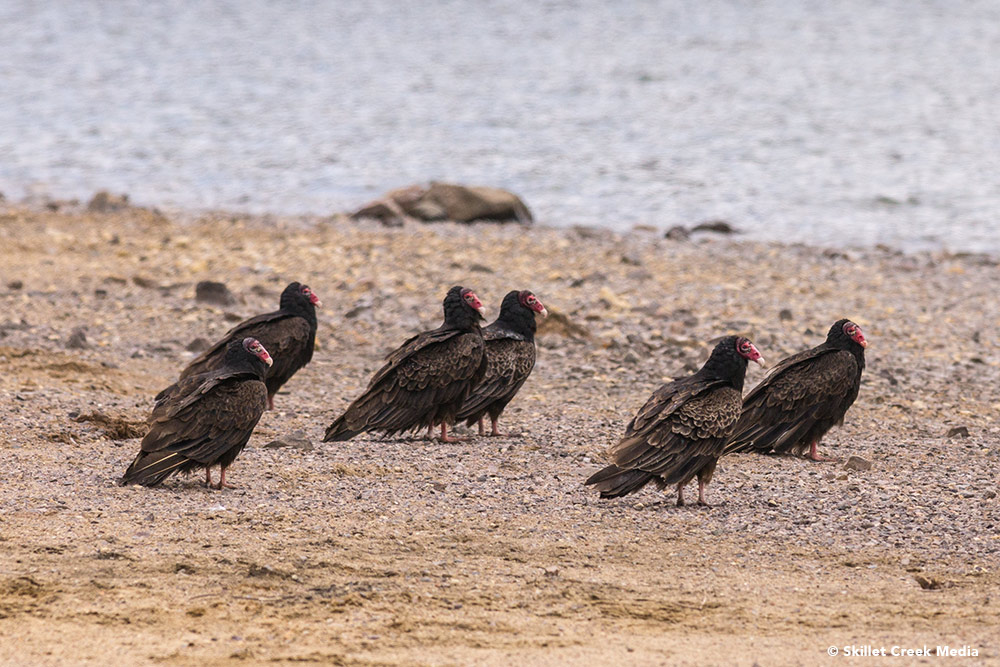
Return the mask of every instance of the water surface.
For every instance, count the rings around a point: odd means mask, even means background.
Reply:
[[[75,0],[71,3],[4,0],[0,10],[0,190],[13,199],[39,191],[58,197],[84,197],[101,188],[131,193],[133,200],[167,207],[243,209],[256,212],[323,213],[349,209],[391,187],[434,179],[507,187],[521,194],[544,224],[585,224],[627,229],[639,223],[664,227],[723,217],[755,237],[834,245],[883,244],[1000,252],[1000,3],[983,0],[958,3],[908,0],[817,2],[790,0],[608,3],[595,1],[339,2]]]

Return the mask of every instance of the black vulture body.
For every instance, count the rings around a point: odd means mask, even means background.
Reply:
[[[324,441],[344,441],[366,431],[378,431],[388,435],[443,425],[442,438],[447,439],[446,426],[455,422],[459,409],[486,371],[483,336],[479,323],[481,315],[466,299],[470,296],[478,304],[475,294],[460,287],[453,287],[444,300],[445,321],[441,326],[413,337],[387,356],[387,362],[372,378],[365,392],[358,398],[327,428]]]
[[[747,339],[729,335],[718,343],[703,367],[691,376],[668,383],[656,390],[627,426],[625,435],[611,450],[613,464],[594,474],[585,482],[599,489],[602,498],[620,497],[637,491],[653,480],[662,488],[677,484],[679,505],[683,505],[683,486],[697,477],[699,484],[699,503],[704,504],[704,488],[710,481],[718,459],[730,437],[740,415],[742,391],[748,358],[740,353],[740,345],[759,358],[759,354]]]

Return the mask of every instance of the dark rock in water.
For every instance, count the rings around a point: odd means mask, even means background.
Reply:
[[[408,209],[408,213],[417,219],[430,222],[433,221],[442,221],[448,219],[448,212],[439,204],[433,201],[425,200],[421,200]]]
[[[963,437],[961,438],[969,437],[970,434],[968,428],[965,426],[957,426],[949,429],[945,436],[946,438]]]
[[[515,221],[525,225],[533,222],[533,218],[528,208],[518,196],[510,192],[497,188],[482,186],[466,186],[442,183],[433,183],[423,197],[423,201],[433,202],[443,209],[447,219],[465,222],[480,220],[501,221]]]
[[[685,241],[690,239],[690,231],[686,228],[682,226],[674,226],[665,232],[665,238],[669,240],[678,241]]]
[[[350,215],[354,219],[374,218],[380,221],[387,226],[400,227],[409,219],[410,219],[401,206],[393,200],[388,198],[385,198],[368,203]]]
[[[461,222],[486,221],[532,223],[533,219],[529,209],[517,195],[501,189],[482,186],[469,186],[432,182],[429,187],[415,185],[390,191],[381,198],[366,205],[351,214],[351,218],[376,218],[386,224],[400,225],[411,219],[429,222],[443,220],[449,220]]]
[[[71,333],[66,341],[65,346],[68,349],[85,349],[90,347],[90,346],[87,340],[85,327],[76,327]]]
[[[113,195],[108,192],[103,190],[98,192],[92,197],[87,206],[87,210],[91,212],[105,213],[124,210],[130,208],[129,198],[127,194]]]
[[[185,349],[191,352],[199,352],[208,349],[212,345],[210,341],[202,337],[198,337],[190,342]]]
[[[731,224],[723,220],[712,220],[703,222],[693,227],[692,232],[710,232],[722,234],[734,234],[738,232]]]
[[[237,302],[236,298],[227,287],[224,283],[209,281],[201,281],[196,286],[196,291],[195,295],[196,301],[218,305],[232,305]]]
[[[262,447],[272,449],[289,447],[297,449],[301,451],[313,451],[314,447],[312,443],[306,436],[304,430],[297,430],[281,438],[270,441]]]

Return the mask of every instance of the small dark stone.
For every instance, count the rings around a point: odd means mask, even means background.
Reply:
[[[674,226],[665,233],[665,239],[676,241],[687,241],[690,237],[690,231],[686,228],[682,226]]]
[[[312,443],[306,436],[304,430],[297,430],[281,438],[273,440],[264,445],[264,448],[275,449],[289,447],[303,451],[313,451],[314,447]]]
[[[220,282],[206,281],[201,281],[196,286],[196,292],[195,297],[198,302],[209,303],[217,305],[234,305],[237,301],[235,297],[225,284]]]
[[[945,435],[946,438],[960,437],[964,438],[970,435],[968,428],[965,426],[957,426],[949,429]]]
[[[150,278],[143,276],[137,275],[133,277],[133,283],[138,286],[142,288],[148,288],[146,289],[156,288],[159,286],[157,282]]]
[[[87,210],[91,212],[99,212],[104,213],[126,209],[130,207],[128,195],[124,194],[116,196],[111,194],[107,191],[99,191],[92,197],[87,206]]]
[[[7,283],[7,287],[12,290],[19,290],[23,288],[23,281],[19,280],[13,280]]]
[[[703,222],[693,227],[692,232],[710,232],[729,235],[737,233],[737,231],[729,222],[722,220],[712,220]]]
[[[870,470],[872,466],[872,462],[859,456],[850,456],[844,466],[844,470],[862,471],[866,471]]]
[[[639,266],[642,264],[641,260],[637,255],[633,254],[625,254],[621,256],[621,262],[624,264],[634,266]]]
[[[482,273],[491,274],[495,273],[493,269],[489,267],[482,264],[475,263],[469,266],[469,271]]]
[[[85,327],[76,327],[71,333],[66,341],[65,346],[68,349],[85,349],[89,347],[89,344],[87,340]]]
[[[779,319],[783,321],[789,321],[793,319],[793,315],[790,309],[784,308],[779,313]]]

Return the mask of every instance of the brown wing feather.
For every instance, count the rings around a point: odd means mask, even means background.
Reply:
[[[747,396],[744,402],[742,414],[726,452],[757,450],[785,452],[804,449],[842,420],[846,411],[855,400],[860,386],[860,370],[854,355],[844,350],[827,349],[818,351],[812,350],[791,358],[778,367]]]
[[[227,466],[246,444],[266,406],[267,391],[263,382],[234,374],[210,374],[194,376],[171,386],[157,403],[149,420],[149,430],[141,443],[141,451],[122,478],[122,483],[157,484],[174,471],[220,463]]]
[[[471,394],[462,406],[457,416],[457,420],[467,420],[470,426],[488,411],[494,417],[498,417],[506,405],[515,396],[529,376],[534,366],[536,355],[534,342],[505,338],[497,338],[486,341],[485,347],[487,362],[486,371],[480,383],[474,387]]]
[[[741,404],[741,392],[728,384],[689,378],[665,385],[655,392],[630,423],[623,438],[610,452],[614,463],[591,476],[585,484],[597,486],[604,498],[624,496],[640,489],[653,479],[661,485],[686,483],[695,476],[707,483],[739,417]]]
[[[424,341],[404,357],[393,358],[377,372],[365,393],[351,404],[342,416],[327,428],[325,440],[347,439],[363,431],[376,430],[393,433],[414,429],[446,421],[454,422],[454,413],[485,371],[486,363],[483,353],[484,344],[480,332],[466,333],[452,331],[449,335],[437,341]]]
[[[407,340],[398,348],[386,356],[387,363],[372,377],[369,386],[374,385],[403,362],[427,347],[444,342],[456,336],[463,335],[460,330],[439,328],[434,330],[423,332]]]
[[[699,392],[687,388],[670,396],[654,395],[629,426],[624,437],[612,450],[613,462],[620,468],[636,469],[657,475],[667,484],[680,482],[687,474],[692,461],[706,457],[716,458],[720,455],[739,417],[741,398],[739,390],[727,385],[710,385]]]

